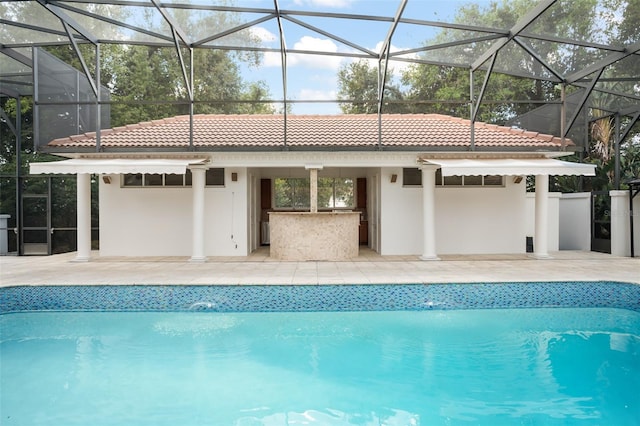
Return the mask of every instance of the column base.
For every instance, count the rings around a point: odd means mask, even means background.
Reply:
[[[83,263],[88,262],[92,259],[91,258],[90,256],[77,256],[70,262],[77,263]]]
[[[433,256],[421,255],[419,258],[420,260],[425,261],[437,261],[441,260],[440,258],[434,255]]]
[[[207,257],[192,257],[189,259],[189,263],[206,263],[207,261]]]

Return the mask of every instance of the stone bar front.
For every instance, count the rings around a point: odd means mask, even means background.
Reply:
[[[339,261],[357,257],[359,249],[359,234],[360,212],[322,212],[318,213],[302,212],[269,212],[270,232],[270,258],[293,261]]]

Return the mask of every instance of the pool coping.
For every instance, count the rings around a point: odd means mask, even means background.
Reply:
[[[205,263],[192,263],[182,258],[98,258],[88,262],[74,262],[75,252],[44,257],[32,257],[0,256],[0,287],[20,285],[156,285],[163,284],[186,285],[236,285],[385,284],[490,282],[595,281],[616,281],[640,283],[640,258],[627,258],[592,252],[564,251],[551,253],[553,259],[537,260],[521,255],[483,255],[443,257],[441,261],[419,261],[416,256],[384,256],[368,251],[357,259],[341,262],[281,262],[265,257],[240,257],[232,259],[211,258]]]

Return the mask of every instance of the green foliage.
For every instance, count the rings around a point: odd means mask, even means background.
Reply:
[[[338,98],[342,100],[350,100],[351,102],[340,103],[341,112],[348,114],[364,114],[377,113],[378,109],[378,68],[369,65],[368,61],[361,60],[356,62],[352,62],[342,66],[338,72],[338,79],[339,83]],[[403,103],[392,103],[403,99],[403,94],[397,84],[393,84],[393,72],[388,72],[386,76],[384,98],[387,102],[383,107],[385,112],[403,112],[405,108]]]
[[[409,88],[406,95],[407,99],[414,102],[411,107],[411,112],[418,113],[437,113],[469,118],[469,71],[463,68],[447,66],[437,66],[422,64],[414,64],[409,67],[407,71],[402,74],[402,84]]]

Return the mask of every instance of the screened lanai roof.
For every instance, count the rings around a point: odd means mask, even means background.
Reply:
[[[371,113],[383,114],[396,111],[397,104],[408,103],[428,114],[432,105],[458,107],[452,114],[475,120],[482,111],[499,110],[505,104],[513,106],[506,112],[495,114],[501,122],[538,132],[570,137],[578,143],[584,116],[619,114],[632,126],[640,114],[640,57],[639,0],[557,0],[492,2],[487,0],[465,1],[379,0],[198,0],[168,1],[152,0],[72,1],[34,0],[0,2],[0,93],[5,96],[31,96],[40,89],[33,68],[38,59],[32,48],[70,45],[77,54],[85,86],[81,96],[60,101],[53,95],[40,101],[40,105],[74,103],[84,106],[85,112],[94,104],[110,105],[113,82],[98,71],[109,61],[109,45],[144,45],[172,51],[181,73],[175,90],[183,93],[170,116],[191,112],[198,113],[204,104],[239,103],[248,102],[238,93],[225,93],[214,100],[202,97],[198,79],[213,65],[194,62],[192,53],[201,49],[234,54],[240,65],[233,71],[242,75],[245,82],[266,84],[268,95],[259,100],[286,114],[338,114],[343,104],[357,101],[338,92],[337,82],[340,69],[351,62],[363,60],[377,71],[377,81]],[[469,73],[469,91],[463,96],[448,96],[445,91],[436,97],[422,97],[416,88],[405,98],[392,95],[390,87],[408,89],[402,76],[413,66],[461,69]],[[515,98],[507,91],[501,91],[499,75],[535,82],[555,96]],[[163,102],[159,99],[137,99],[141,103]],[[68,135],[92,129],[75,127]],[[447,75],[441,72],[432,78],[443,81]],[[54,134],[46,143],[65,134]],[[55,118],[64,113],[54,110]]]

